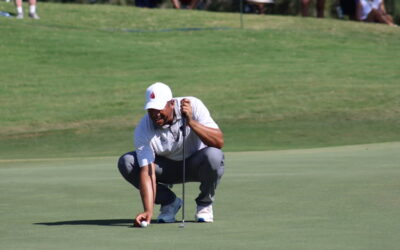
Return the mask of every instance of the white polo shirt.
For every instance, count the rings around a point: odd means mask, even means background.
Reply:
[[[361,20],[366,20],[369,14],[373,9],[377,9],[378,10],[382,1],[383,0],[359,0],[362,8],[361,13]]]
[[[148,114],[143,117],[134,131],[134,143],[139,164],[142,167],[154,162],[155,160],[155,155],[162,156],[172,160],[179,161],[183,160],[182,153],[183,147],[183,138],[181,129],[182,123],[180,103],[183,98],[186,98],[190,100],[192,108],[192,119],[207,127],[214,128],[218,128],[218,126],[212,118],[208,110],[200,99],[193,97],[178,97],[173,99],[175,100],[175,108],[174,106],[175,115],[174,120],[172,125],[167,125],[162,128],[156,127]],[[186,126],[185,153],[185,159],[195,152],[206,147],[206,146],[195,133],[191,130],[189,126]]]

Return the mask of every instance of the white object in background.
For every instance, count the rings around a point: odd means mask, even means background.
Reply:
[[[247,0],[247,2],[252,3],[260,3],[269,4],[273,4],[274,2],[274,0]]]
[[[12,17],[10,13],[6,12],[4,12],[0,11],[0,16],[7,17]]]

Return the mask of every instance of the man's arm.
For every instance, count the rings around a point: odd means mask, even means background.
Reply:
[[[181,102],[182,113],[184,114],[187,120],[187,124],[199,137],[203,143],[210,147],[213,147],[221,149],[224,145],[224,143],[223,134],[221,130],[217,128],[212,128],[205,126],[201,124],[195,120],[192,119],[192,108],[190,102],[190,100],[185,98]]]
[[[190,127],[199,137],[203,143],[210,147],[213,147],[221,149],[224,145],[223,134],[221,130],[220,129],[207,127],[192,119],[187,119],[187,123]]]
[[[385,5],[383,0],[379,5],[378,9],[381,10],[384,14],[388,13],[386,11]]]
[[[153,213],[155,199],[156,193],[156,184],[155,167],[154,162],[148,165],[141,168],[140,173],[140,193],[144,209],[144,212],[137,215],[135,221],[136,226],[140,225],[140,222],[144,220],[150,224]]]
[[[180,8],[180,4],[179,0],[171,0],[172,3],[174,8],[176,9],[180,9],[181,7]]]
[[[357,1],[356,6],[356,10],[355,17],[357,21],[362,21],[361,19],[362,11],[363,7],[361,2],[359,1]]]

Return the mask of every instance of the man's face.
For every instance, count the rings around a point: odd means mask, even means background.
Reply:
[[[168,102],[167,103],[163,110],[149,109],[148,108],[148,112],[149,116],[156,126],[161,127],[167,124],[171,124],[173,120],[174,105],[174,101],[172,100]]]

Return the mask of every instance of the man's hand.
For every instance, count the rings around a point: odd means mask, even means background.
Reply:
[[[149,224],[151,220],[153,212],[154,204],[156,193],[156,184],[155,167],[155,163],[150,164],[142,167],[140,171],[140,192],[143,204],[144,212],[138,214],[135,219],[134,226],[140,226],[140,222],[144,220]]]
[[[144,213],[139,213],[136,217],[134,222],[134,226],[136,227],[140,227],[140,223],[143,221],[145,221],[149,224],[150,224],[152,216],[153,215],[149,212],[142,212]]]
[[[205,126],[194,120],[192,118],[193,113],[191,103],[189,99],[185,98],[181,100],[181,113],[186,117],[187,125],[196,133],[203,143],[210,147],[213,147],[221,149],[223,147],[224,143],[223,134],[221,130],[216,128],[212,128]]]
[[[181,111],[182,115],[186,117],[188,123],[190,123],[192,118],[192,108],[191,103],[189,99],[184,98],[184,99],[181,100]]]

